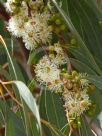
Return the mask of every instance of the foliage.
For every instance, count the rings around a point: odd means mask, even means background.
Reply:
[[[9,5],[4,6],[5,1],[0,1],[0,136],[45,136],[89,136],[102,135],[102,108],[101,104],[102,94],[102,52],[101,54],[102,46],[102,20],[101,3],[94,0],[56,0],[33,1],[30,6],[30,0],[22,0],[24,1],[16,0],[10,3],[8,0]],[[18,19],[15,25],[10,23],[14,17]],[[76,100],[74,105],[70,105],[72,100]],[[19,21],[19,16],[25,20]],[[21,10],[27,9],[25,13]],[[80,104],[77,108],[78,101]],[[18,26],[21,22],[21,27]],[[18,27],[19,30],[14,29]],[[32,5],[36,3],[36,6]],[[9,22],[7,27],[7,22]],[[31,26],[36,26],[35,28]]]

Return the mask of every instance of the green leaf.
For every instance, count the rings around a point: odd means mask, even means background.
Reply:
[[[17,113],[13,113],[10,109],[8,105],[9,104],[5,102],[7,101],[0,100],[0,110],[2,114],[2,119],[4,123],[3,125],[7,126],[5,128],[5,136],[19,136],[17,135],[22,136],[26,136],[23,124],[22,119],[15,114]]]
[[[88,76],[87,79],[91,81],[98,89],[102,90],[102,76]]]
[[[3,119],[3,115],[1,110],[1,106],[0,109],[0,128],[5,124]]]
[[[24,75],[23,74],[20,67],[19,66],[16,60],[16,59],[11,57],[12,59],[13,65],[15,69],[17,78],[17,80],[23,81],[25,83]],[[8,58],[9,67],[9,71],[11,78],[10,76],[11,80],[15,80],[15,74],[14,73],[11,65],[9,60]]]
[[[89,125],[84,117],[82,117],[81,120],[81,125],[82,123],[80,130],[81,135],[84,136],[94,136]]]
[[[27,62],[29,65],[33,65],[37,63],[40,59],[43,55],[44,57],[45,51],[44,53],[44,49],[40,48],[39,49],[32,51],[29,55],[28,62]]]
[[[14,83],[17,87],[21,96],[25,102],[32,112],[36,118],[38,122],[40,130],[41,131],[40,117],[39,114],[38,108],[35,100],[30,91],[24,83],[20,81],[14,81]]]
[[[81,62],[81,61],[71,58],[70,59],[72,66],[74,66],[74,68],[78,70],[80,72],[86,72],[91,75],[92,74],[93,75],[97,75],[89,66],[84,63]]]
[[[32,79],[29,84],[28,87],[31,92],[33,92],[34,88],[35,88],[37,83],[36,83],[35,79]]]
[[[102,92],[98,89],[96,88],[92,93],[90,96],[91,100],[96,104],[96,112],[95,117],[96,115],[95,119],[96,118],[98,114],[102,111],[102,103],[101,105],[102,101]]]
[[[61,1],[62,3],[62,9],[65,11],[66,15],[69,15],[68,2],[68,0]]]
[[[19,101],[20,102],[22,103],[22,109],[20,109],[20,114],[22,118],[23,122],[25,126],[25,131],[27,136],[29,136],[31,133],[31,131],[33,123],[30,125],[29,126],[30,119],[28,117],[28,107],[32,110],[33,110],[33,112],[34,114],[34,111],[38,110],[36,108],[35,110],[32,109],[36,106],[35,103],[32,104],[33,107],[29,107],[31,103],[31,101],[29,101],[29,100],[27,101],[27,97],[25,98],[26,97],[23,97],[25,101],[25,103],[24,102],[20,96],[19,94],[21,93],[18,93],[22,91],[18,91],[16,87],[13,86],[13,89],[16,95],[16,97]],[[9,68],[11,77],[11,80],[15,80],[13,79],[17,80],[18,79],[24,81],[23,75],[21,71],[21,70],[18,65],[11,56],[7,47],[2,37],[0,37],[1,39],[1,41],[3,45],[3,48],[4,46],[7,54],[9,64]],[[37,131],[40,131],[38,130],[39,128],[38,126],[37,129],[38,127]],[[28,104],[27,106],[25,105],[26,104],[24,103]],[[40,126],[40,121],[38,123],[39,123]],[[24,90],[26,91],[28,89]],[[23,96],[23,94],[22,92],[22,96]],[[23,88],[22,89],[24,92]],[[37,118],[39,115],[38,113],[38,115]],[[24,93],[25,95],[25,91]],[[30,99],[32,100],[34,99]],[[38,120],[38,118],[36,119]],[[33,102],[35,101],[32,101]],[[41,129],[41,126],[40,127]],[[40,118],[39,119],[40,120]]]
[[[63,106],[63,103],[61,99],[58,95],[54,93],[49,90],[45,90],[45,92],[43,89],[40,101],[40,112],[41,118],[42,118],[48,121],[49,122],[54,126],[55,126],[55,128],[59,129],[63,134],[67,135],[68,133],[67,119],[65,113]],[[65,125],[66,127],[67,125],[67,131],[66,129]]]
[[[60,7],[56,1],[57,0],[52,0],[52,1],[62,16],[70,30],[76,37],[79,44],[79,48],[80,50],[79,51],[83,53],[84,56],[87,56],[87,60],[90,64],[93,69],[98,73],[99,73],[100,75],[101,71],[98,66],[94,59],[94,58],[89,50],[86,45],[84,41],[83,40],[83,39],[80,35],[76,28],[74,27],[73,23],[68,15],[64,12],[62,8],[60,8]],[[71,11],[72,13],[74,9],[72,9]],[[75,3],[72,4],[75,5]],[[78,18],[74,19],[77,20],[77,19]],[[68,4],[69,6],[69,1]],[[75,13],[76,15],[76,12]]]
[[[31,130],[30,128],[31,136],[41,136],[41,134],[39,134],[37,121],[35,121],[37,120],[33,117],[29,119],[29,123]]]
[[[8,117],[5,118],[7,118],[6,127],[6,131],[5,129],[6,133],[6,136],[19,136],[17,135],[21,136],[25,136],[26,135],[24,129],[23,124],[20,119],[16,118],[18,117],[12,113],[8,112],[8,116],[7,114]]]
[[[101,59],[102,58],[102,54],[101,52],[102,48],[101,43],[102,45],[102,37],[101,32],[102,34],[102,29],[99,23],[100,20],[98,19],[97,14],[100,14],[98,10],[97,11],[97,7],[94,6],[94,9],[93,6],[93,1],[91,0],[92,5],[91,3],[87,0],[77,0],[79,1],[73,0],[69,0],[68,4],[69,12],[71,19],[77,31],[78,31],[82,38],[85,43],[92,53],[97,57]]]

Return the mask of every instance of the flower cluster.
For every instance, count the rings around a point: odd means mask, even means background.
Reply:
[[[74,71],[70,74],[65,74],[64,77],[66,77],[64,86],[63,95],[62,93],[63,97],[64,102],[65,100],[65,105],[63,106],[67,109],[65,110],[68,111],[69,118],[78,117],[86,111],[90,107],[91,103],[91,101],[90,101],[88,92],[89,92],[91,84],[90,83],[86,78],[86,76],[80,76],[84,74],[76,73],[78,72]]]
[[[60,65],[68,63],[67,62],[67,60],[64,54],[63,49],[62,49],[60,44],[58,43],[53,44],[55,45],[50,45],[48,48],[48,53],[49,51],[48,55],[45,55],[39,62],[35,67],[35,71],[37,79],[40,83],[40,84],[44,84],[51,90],[59,90],[63,84],[62,80],[61,82],[60,71]]]
[[[52,36],[51,31],[49,29],[48,21],[50,17],[50,13],[45,11],[44,8],[44,4],[43,0],[34,0],[36,1],[31,0],[27,1],[29,2],[12,0],[7,0],[6,4],[5,2],[5,6],[7,10],[7,11],[11,13],[11,17],[8,24],[7,28],[12,34],[13,35],[17,37],[22,37],[26,47],[28,50],[32,50],[36,48],[40,44],[45,44],[49,41],[51,40]]]
[[[60,80],[60,71],[54,63],[51,63],[51,62],[48,57],[49,56],[44,56],[36,66],[35,71],[37,79],[41,84],[45,84],[51,89],[59,88],[61,85],[62,84]]]
[[[75,119],[79,117],[91,107],[91,101],[89,97],[89,90],[93,88],[89,87],[92,85],[87,78],[88,75],[86,73],[80,74],[82,73],[78,73],[75,71],[71,71],[73,72],[69,74],[66,69],[63,73],[63,67],[61,66],[67,64],[67,60],[63,52],[63,50],[60,44],[61,43],[56,43],[53,45],[49,46],[49,50],[48,55],[46,55],[42,58],[40,60],[36,65],[35,68],[36,79],[40,82],[40,85],[46,85],[49,89],[55,91],[53,92],[59,93],[61,94],[64,102],[65,103],[64,106],[66,110],[66,115],[69,121],[70,120]]]

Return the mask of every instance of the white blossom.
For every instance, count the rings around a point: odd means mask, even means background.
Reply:
[[[11,12],[12,14],[14,6],[13,3],[14,0],[7,0],[7,1],[4,5],[6,8],[7,12]]]
[[[29,50],[35,49],[39,43],[44,43],[44,44],[50,40],[51,38],[51,34],[49,30],[48,29],[48,25],[46,20],[43,15],[43,18],[41,14],[36,14],[33,18],[29,19],[28,22],[25,23],[24,28],[23,36],[23,40],[25,43],[26,48]]]
[[[11,17],[8,23],[7,27],[8,31],[10,31],[12,34],[13,35],[17,37],[22,37],[22,35],[24,31],[24,25],[26,21],[28,18],[28,13],[27,9],[28,11],[27,6],[25,2],[22,2],[22,9],[21,7],[20,12],[12,16]]]
[[[37,79],[40,83],[40,84],[44,84],[48,86],[50,90],[51,89],[57,89],[61,87],[62,83],[60,77],[60,71],[55,64],[51,63],[51,62],[48,57],[49,56],[44,56],[35,67],[35,71]]]
[[[12,16],[8,23],[7,27],[8,31],[12,33],[12,35],[16,36],[17,37],[21,37],[24,30],[24,17],[19,15],[14,15],[16,16]]]
[[[73,116],[74,115],[81,116],[79,115],[83,114],[83,112],[87,110],[91,104],[91,100],[90,102],[88,94],[84,91],[82,91],[78,94],[77,94],[73,92],[71,92],[63,93],[63,98],[65,102],[65,106],[67,111],[69,112],[69,114]]]
[[[57,44],[56,42],[53,46],[49,46],[49,50],[50,49],[55,52],[57,53],[55,55],[51,54],[50,57],[51,57],[51,61],[55,64],[59,66],[60,65],[67,63],[67,57],[66,57],[62,48],[59,42]]]

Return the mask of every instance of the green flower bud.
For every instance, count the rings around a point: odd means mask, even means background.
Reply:
[[[74,78],[77,74],[78,75],[77,71],[72,71],[72,75]]]
[[[81,122],[79,120],[77,123],[77,127],[80,128],[81,124]]]
[[[60,25],[61,24],[61,20],[60,19],[56,19],[55,22],[56,25]]]
[[[45,13],[46,12],[50,11],[49,10],[47,6],[44,8]]]
[[[75,79],[76,82],[80,81],[80,77],[76,76]]]
[[[86,113],[91,117],[95,114],[96,108],[96,104],[91,104],[90,108],[88,109]]]
[[[54,27],[55,26],[51,25],[49,27],[48,25],[48,29],[50,32],[54,31]]]
[[[69,90],[73,88],[73,84],[72,83],[68,83],[67,86],[68,91]]]
[[[87,101],[86,100],[82,100],[80,103],[81,106],[85,108],[87,105]]]
[[[77,123],[74,123],[72,124],[73,128],[76,128],[74,129],[78,128]]]
[[[70,42],[70,44],[75,45],[77,43],[75,38],[72,38]]]
[[[56,15],[55,14],[51,16],[51,21],[55,21],[56,19]]]
[[[60,31],[61,29],[62,31],[66,29],[66,27],[63,23],[60,27]]]
[[[50,46],[48,47],[49,51],[53,51],[54,50],[54,46]]]
[[[67,73],[66,73],[62,76],[68,79],[72,79],[72,75],[70,75]]]

